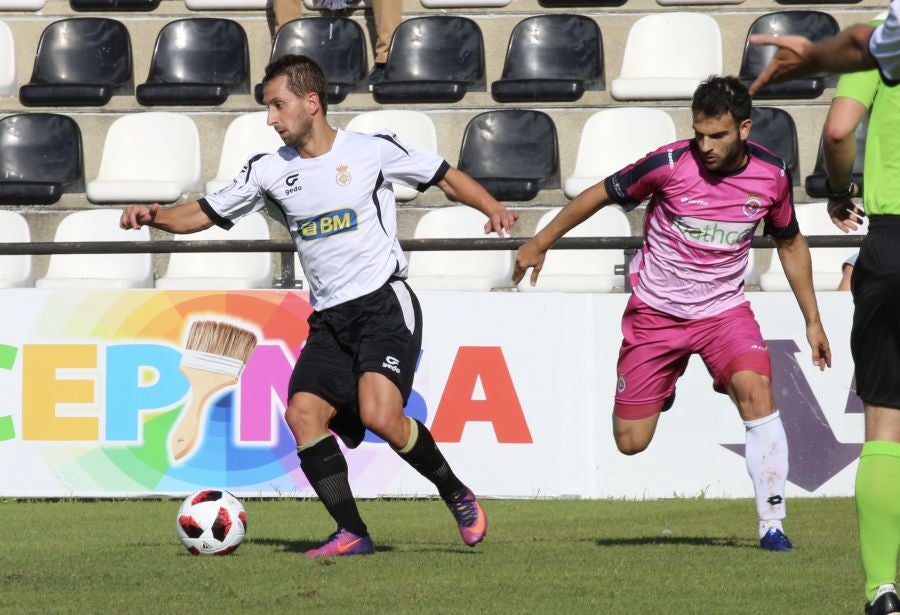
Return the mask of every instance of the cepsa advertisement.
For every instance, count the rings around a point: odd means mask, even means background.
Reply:
[[[283,418],[289,376],[307,338],[310,307],[304,291],[205,291],[9,289],[0,291],[0,391],[0,497],[111,497],[183,494],[207,487],[225,488],[240,496],[315,496],[299,466],[294,439]],[[654,441],[646,452],[630,457],[617,453],[611,432],[621,315],[628,295],[421,292],[425,336],[406,413],[426,423],[456,473],[479,494],[489,497],[749,497],[753,491],[743,461],[743,425],[728,397],[714,392],[702,361],[694,357],[678,385],[675,406],[661,417]],[[789,495],[850,495],[862,436],[862,409],[854,391],[848,339],[853,305],[848,293],[820,293],[819,303],[835,357],[833,369],[822,374],[812,366],[802,318],[791,293],[757,293],[750,298],[773,358],[773,388],[790,444]],[[433,495],[435,490],[375,435],[370,433],[357,449],[346,449],[352,489],[358,497]]]

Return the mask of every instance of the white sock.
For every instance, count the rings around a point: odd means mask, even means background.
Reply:
[[[746,447],[745,456],[748,472],[753,482],[759,519],[759,534],[760,538],[770,529],[782,529],[781,521],[786,515],[785,498],[784,494],[788,471],[788,445],[779,410],[761,419],[744,422],[746,430]]]

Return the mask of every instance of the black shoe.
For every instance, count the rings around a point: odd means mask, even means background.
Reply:
[[[368,82],[370,91],[374,84],[382,81],[384,77],[385,64],[375,64],[368,76]]]
[[[865,615],[887,615],[893,613],[900,613],[900,599],[895,591],[887,591],[879,596],[870,604],[866,604],[865,609]]]
[[[354,449],[360,445],[365,436],[366,428],[361,422],[358,411],[346,409],[342,409],[332,418],[329,424],[329,429],[339,436],[345,445],[350,449]]]

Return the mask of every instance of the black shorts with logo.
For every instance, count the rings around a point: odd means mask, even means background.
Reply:
[[[294,368],[289,384],[288,397],[298,392],[308,392],[323,398],[338,410],[339,414],[348,411],[358,415],[357,381],[364,372],[375,372],[383,374],[396,384],[406,404],[411,393],[414,373],[421,346],[421,312],[417,297],[402,279],[392,279],[379,289],[363,296],[312,314],[308,320],[310,328],[308,339]]]
[[[851,349],[855,365],[857,392],[862,400],[873,405],[900,408],[900,248],[900,215],[871,216],[868,231],[852,274],[851,287],[855,305],[851,338]]]

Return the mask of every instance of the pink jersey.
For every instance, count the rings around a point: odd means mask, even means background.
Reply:
[[[747,142],[748,163],[738,171],[720,175],[707,170],[693,140],[683,140],[664,146],[605,179],[605,187],[611,199],[629,211],[649,197],[645,220],[644,243],[640,252],[631,262],[630,273],[635,294],[648,305],[677,317],[695,319],[719,314],[744,302],[743,283],[752,237],[760,221],[765,220],[764,234],[787,239],[799,232],[794,212],[791,178],[783,161],[757,144]]]

